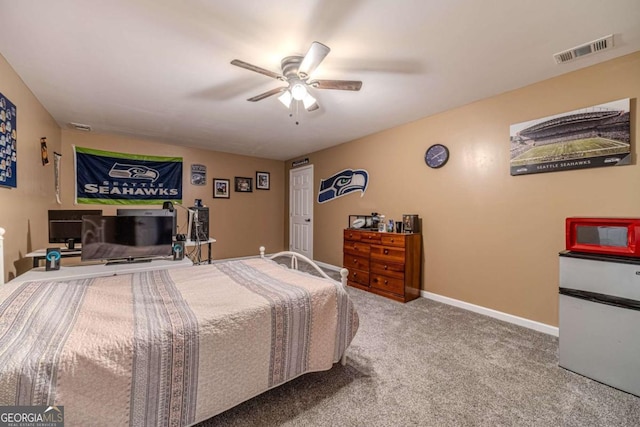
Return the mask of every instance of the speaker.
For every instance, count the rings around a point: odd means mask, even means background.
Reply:
[[[194,215],[194,223],[192,227],[190,239],[193,241],[197,240],[204,241],[209,239],[209,207],[194,207],[196,206],[188,208],[196,212]]]
[[[173,251],[173,261],[184,260],[185,242],[183,241],[177,241],[173,243],[172,253]]]
[[[46,271],[58,270],[60,269],[60,265],[61,253],[59,248],[47,248],[46,252],[45,263],[45,267]]]
[[[420,233],[420,222],[418,214],[403,214],[403,226],[404,232],[409,234],[414,233]]]

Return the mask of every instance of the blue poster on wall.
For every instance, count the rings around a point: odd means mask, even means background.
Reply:
[[[0,186],[15,188],[17,187],[17,150],[16,107],[0,92]]]
[[[182,202],[182,179],[183,163],[181,157],[166,157],[129,154],[91,149],[74,146],[75,156],[76,186],[76,204],[161,204],[165,201]]]

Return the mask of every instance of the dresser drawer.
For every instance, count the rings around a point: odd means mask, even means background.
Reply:
[[[349,229],[345,229],[343,233],[345,242],[347,240],[357,241],[361,240],[361,232],[359,231]]]
[[[357,241],[344,241],[343,252],[346,254],[350,254],[358,256],[364,256],[368,257],[370,252],[370,245],[368,244]]]
[[[369,286],[369,273],[365,271],[354,269],[350,270],[349,271],[348,280],[354,282],[356,282],[365,286]]]
[[[380,238],[381,233],[373,232],[366,232],[362,231],[364,232],[360,232],[360,240],[364,242],[375,243],[379,244],[381,241],[381,236]]]
[[[343,261],[343,266],[349,270],[355,269],[359,270],[368,271],[369,269],[369,258],[366,256],[362,257],[360,256],[356,256],[349,254],[344,254]]]
[[[405,247],[405,235],[399,234],[390,233],[388,234],[381,234],[381,244],[385,246],[390,246]]]
[[[404,294],[404,280],[376,274],[371,274],[371,287],[381,290],[391,292],[397,294]]]
[[[375,261],[371,260],[371,265],[370,272],[373,273],[387,276],[399,279],[404,280],[405,265],[403,264],[385,262]]]
[[[404,264],[405,260],[405,250],[404,248],[389,246],[371,245],[371,258],[376,260],[400,263]]]

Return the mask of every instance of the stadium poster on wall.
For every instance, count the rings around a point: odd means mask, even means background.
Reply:
[[[536,120],[510,125],[510,172],[512,176],[528,174],[630,164],[630,99],[623,99]]]
[[[12,103],[0,92],[0,186],[15,188],[17,187],[17,131],[16,106]]]
[[[191,164],[191,185],[206,185],[206,166],[199,164]]]

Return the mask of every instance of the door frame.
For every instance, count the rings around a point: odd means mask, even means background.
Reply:
[[[293,230],[292,216],[293,212],[292,199],[293,201],[293,183],[292,176],[294,172],[309,169],[310,171],[311,192],[310,205],[310,220],[311,218],[310,238],[311,246],[310,244],[309,258],[313,260],[314,244],[314,230],[315,226],[314,219],[314,207],[315,203],[314,182],[314,165],[312,164],[306,166],[289,169],[289,214],[288,218],[289,226],[289,246],[288,250],[291,250],[292,246]]]

